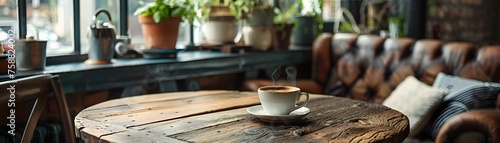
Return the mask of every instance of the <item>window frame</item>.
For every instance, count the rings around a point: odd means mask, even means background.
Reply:
[[[47,57],[47,65],[59,64],[71,62],[75,62],[82,61],[87,58],[87,54],[82,54],[81,52],[80,31],[81,24],[80,23],[80,1],[78,0],[73,0],[73,6],[72,4],[73,12],[73,34],[72,32],[73,40],[73,51],[69,53],[65,54]],[[18,0],[17,8],[18,8],[17,15],[18,13],[18,25],[19,29],[18,34],[19,39],[24,39],[26,38],[27,30],[27,5],[28,7],[26,0]],[[119,0],[119,4],[123,2],[123,0]],[[121,20],[120,23],[122,22]]]
[[[80,0],[73,0],[73,6],[72,4],[73,12],[73,22],[72,26],[73,32],[72,34],[73,38],[73,51],[69,53],[58,55],[51,56],[47,57],[47,65],[51,65],[67,63],[74,62],[82,62],[88,58],[87,54],[81,52],[82,48],[81,41],[80,41],[82,37],[80,36],[81,32],[80,30],[81,26],[80,5]],[[18,19],[18,39],[25,39],[27,32],[27,10],[26,10],[28,6],[26,0],[18,0],[17,6],[18,10],[17,9]],[[129,26],[128,21],[128,0],[114,0],[118,2],[119,12],[119,22],[118,24],[117,35],[126,35]],[[189,43],[193,42],[192,26],[186,31],[189,35]]]
[[[73,38],[73,52],[56,55],[48,56],[46,61],[46,65],[52,65],[68,63],[75,62],[82,62],[88,59],[88,55],[82,52],[81,32],[80,30],[81,26],[81,9],[80,0],[73,0],[72,9],[73,7],[73,22],[72,26],[73,32],[72,34]],[[118,22],[117,35],[123,36],[127,35],[128,29],[130,25],[128,22],[128,12],[129,8],[128,6],[129,0],[113,0],[118,2],[118,6],[119,10],[118,12],[119,18]],[[17,4],[18,24],[18,36],[20,40],[26,38],[27,30],[27,10],[26,10],[28,6],[26,0],[17,0]],[[185,31],[188,35],[187,43],[183,45],[185,49],[191,49],[195,46],[194,39],[194,26],[190,25]]]

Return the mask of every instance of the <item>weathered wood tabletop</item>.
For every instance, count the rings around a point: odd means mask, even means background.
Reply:
[[[246,111],[248,107],[260,104],[256,92],[221,91],[199,91],[195,92],[182,92],[155,94],[124,98],[107,101],[90,107],[82,111],[76,116],[75,125],[79,131],[79,135],[85,142],[116,142],[123,143],[127,142],[134,143],[157,142],[333,142],[337,143],[346,142],[402,142],[407,136],[409,132],[409,123],[408,118],[399,112],[378,104],[372,104],[340,97],[320,95],[311,95],[311,99],[307,105],[311,112],[303,118],[294,122],[274,123],[262,122],[256,117]]]

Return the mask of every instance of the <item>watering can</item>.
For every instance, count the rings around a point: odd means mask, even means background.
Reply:
[[[87,33],[87,37],[89,40],[89,48],[88,59],[85,63],[92,64],[110,64],[112,58],[114,54],[114,47],[116,43],[116,38],[115,27],[111,23],[111,15],[107,10],[103,9],[97,10],[92,18],[92,24],[88,28]],[[109,21],[107,22],[96,19],[99,14],[105,14]]]

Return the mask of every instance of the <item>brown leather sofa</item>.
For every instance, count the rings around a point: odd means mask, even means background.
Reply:
[[[316,38],[312,48],[312,72],[311,79],[299,79],[296,83],[304,92],[342,96],[374,103],[382,103],[398,85],[408,76],[412,75],[431,86],[439,72],[443,72],[447,74],[483,81],[494,82],[500,82],[500,46],[483,46],[479,48],[470,43],[460,42],[444,43],[438,40],[426,39],[416,41],[408,38],[392,39],[385,39],[375,35],[361,35],[344,33],[332,34],[325,33]],[[494,142],[500,142],[500,93],[496,102],[496,106],[489,109],[476,110],[459,114],[452,120],[447,121],[440,129],[435,142],[453,142],[456,138],[461,138],[462,133],[469,131],[481,133],[488,137]],[[243,90],[255,90],[261,86],[273,84],[270,80],[257,80],[247,80],[243,85]]]

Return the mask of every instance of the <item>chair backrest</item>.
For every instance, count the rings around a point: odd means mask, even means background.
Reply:
[[[23,113],[28,113],[27,123],[21,140],[22,143],[27,143],[31,142],[35,128],[48,99],[49,95],[53,94],[56,99],[65,138],[65,142],[70,143],[76,142],[74,127],[71,120],[62,86],[58,76],[53,76],[49,74],[43,74],[45,75],[40,75],[2,82],[0,84],[0,106],[7,106],[7,108],[1,108],[5,111],[0,112],[1,117],[9,117],[11,112],[14,112],[13,122],[20,121]],[[31,111],[22,111],[24,103],[28,103],[30,101],[34,101]],[[12,122],[9,118],[8,123]]]

